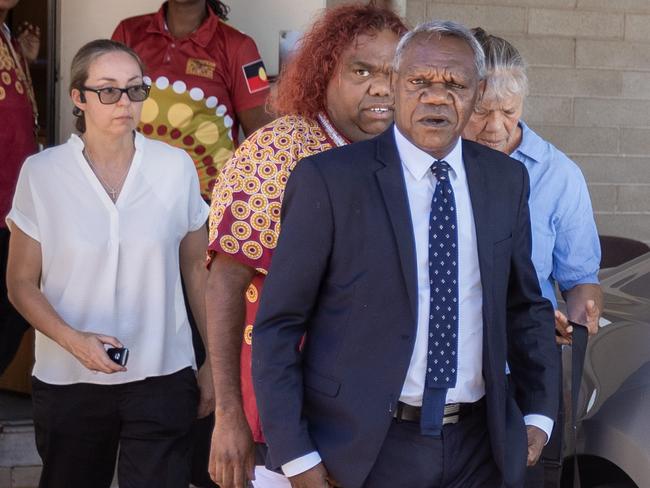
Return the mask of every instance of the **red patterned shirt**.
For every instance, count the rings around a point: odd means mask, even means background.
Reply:
[[[298,116],[284,116],[264,126],[249,137],[238,149],[219,175],[214,189],[210,218],[210,232],[209,261],[217,253],[224,253],[257,271],[246,293],[245,331],[242,343],[241,366],[241,380],[244,408],[255,442],[264,442],[253,389],[251,371],[252,331],[265,278],[269,269],[280,231],[280,217],[282,200],[289,175],[300,159],[322,152],[347,142],[333,127],[325,116],[320,115],[318,121]]]
[[[8,30],[4,24],[0,24],[0,80],[0,119],[3,123],[0,133],[0,227],[6,227],[5,218],[10,209],[12,200],[21,166],[26,158],[37,151],[36,141],[34,132],[35,124],[35,117],[32,88],[29,76],[28,67],[20,53],[20,47],[14,40],[10,38]]]
[[[147,76],[152,85],[150,96],[144,103],[139,128],[146,135],[186,150],[193,159],[199,176],[202,195],[208,200],[219,170],[232,155],[237,143],[239,126],[236,114],[264,104],[268,93],[268,83],[261,58],[253,39],[224,23],[208,7],[208,16],[198,29],[188,36],[180,39],[172,36],[166,25],[166,3],[157,13],[129,18],[119,24],[112,37],[134,49],[145,63]]]

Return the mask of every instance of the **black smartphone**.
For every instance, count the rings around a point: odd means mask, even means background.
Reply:
[[[110,348],[106,350],[106,352],[111,360],[118,364],[122,366],[126,366],[128,360],[129,352],[129,348]]]

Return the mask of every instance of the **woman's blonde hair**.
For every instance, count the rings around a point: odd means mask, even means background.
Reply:
[[[79,90],[82,94],[81,99],[85,102],[85,96],[83,93],[83,88],[88,78],[89,68],[94,61],[101,56],[113,52],[123,52],[129,54],[137,63],[143,75],[145,68],[142,61],[135,51],[123,44],[119,42],[107,39],[97,39],[89,42],[80,48],[73,58],[71,65],[70,76],[69,93],[71,94],[73,89]],[[76,106],[73,109],[73,114],[76,118],[75,127],[80,133],[84,133],[86,128],[84,112]]]

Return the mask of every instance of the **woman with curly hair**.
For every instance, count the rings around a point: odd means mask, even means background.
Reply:
[[[206,301],[209,334],[208,347],[215,388],[216,407],[210,466],[211,477],[223,488],[246,486],[246,481],[255,478],[255,487],[290,486],[285,477],[263,469],[266,448],[256,405],[251,376],[251,335],[265,277],[268,272],[280,230],[280,209],[287,180],[299,159],[342,145],[371,138],[387,129],[393,118],[392,99],[389,82],[395,48],[406,27],[393,12],[370,5],[349,5],[327,10],[302,39],[299,48],[281,74],[271,107],[280,117],[256,132],[243,143],[218,177],[213,195],[210,222],[210,270]],[[295,476],[319,463],[312,457],[297,460],[282,467],[285,476]]]

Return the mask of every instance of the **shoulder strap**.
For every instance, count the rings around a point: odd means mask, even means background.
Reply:
[[[588,331],[585,326],[572,322],[573,330],[573,335],[571,349],[571,389],[570,393],[571,403],[571,419],[570,417],[571,435],[573,460],[573,488],[580,488],[580,477],[577,452],[577,432],[578,410],[578,398],[580,390],[586,350],[588,338]]]

